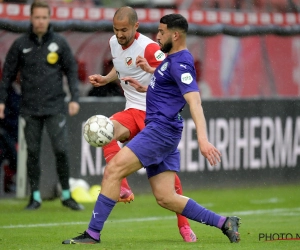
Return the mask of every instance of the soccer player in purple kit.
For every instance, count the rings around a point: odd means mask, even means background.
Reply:
[[[177,194],[174,189],[174,174],[180,170],[180,156],[177,148],[180,141],[183,127],[183,122],[180,112],[187,102],[196,127],[198,143],[201,153],[209,162],[213,166],[220,162],[221,153],[207,140],[206,125],[199,90],[197,84],[193,58],[186,46],[186,37],[188,29],[188,22],[181,14],[169,14],[161,18],[158,30],[157,39],[162,51],[169,54],[156,70],[148,87],[140,84],[134,79],[130,77],[122,78],[141,92],[147,92],[146,105],[146,127],[129,142],[106,166],[99,196],[94,208],[88,229],[77,237],[63,241],[62,244],[92,244],[100,242],[100,234],[107,219],[118,199],[122,179],[143,167],[146,169],[151,188],[158,204],[164,208],[180,214],[197,222],[219,228],[229,238],[230,242],[240,242],[240,236],[238,229],[241,220],[236,216],[229,217],[221,216],[205,208],[190,198]]]

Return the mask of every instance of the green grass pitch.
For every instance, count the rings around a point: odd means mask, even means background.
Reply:
[[[282,249],[287,250],[300,249],[300,240],[284,240],[266,241],[271,237],[283,239],[300,237],[300,185],[290,185],[286,186],[278,186],[254,187],[234,189],[208,189],[193,191],[186,191],[185,195],[189,196],[207,208],[223,215],[236,215],[240,217],[242,222],[240,229],[241,237],[241,242],[237,244],[230,243],[226,236],[218,229],[191,221],[191,226],[198,238],[197,243],[185,243],[179,234],[175,214],[160,207],[156,203],[154,198],[151,194],[143,195],[136,195],[135,201],[129,204],[117,204],[105,226],[101,236],[102,243],[94,245],[62,245],[61,242],[82,232],[86,229],[91,216],[91,212],[94,204],[88,203],[84,204],[86,209],[80,212],[72,211],[62,206],[59,200],[49,201],[44,201],[41,208],[36,211],[24,211],[27,200],[7,199],[0,199],[0,249],[6,250],[61,249],[97,249],[110,250],[121,249],[140,250],[149,249],[153,250],[202,249],[208,250],[223,249],[232,249],[251,250],[255,249],[272,250]]]

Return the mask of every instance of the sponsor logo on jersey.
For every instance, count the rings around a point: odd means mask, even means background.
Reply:
[[[164,53],[160,50],[159,50],[157,51],[156,51],[154,55],[157,61],[163,61],[165,58],[166,57]]]
[[[166,62],[161,66],[160,70],[163,71],[165,71],[166,70],[168,66],[168,62]]]
[[[127,67],[128,66],[132,65],[133,62],[132,57],[126,57],[125,61],[126,60]]]
[[[156,78],[154,75],[152,75],[149,86],[153,89],[154,89]]]
[[[193,78],[190,73],[183,73],[181,76],[181,81],[186,84],[190,84],[193,80]]]

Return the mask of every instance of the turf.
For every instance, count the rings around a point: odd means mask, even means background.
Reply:
[[[237,244],[230,243],[226,236],[218,229],[191,221],[191,225],[198,238],[198,243],[185,243],[179,235],[175,215],[157,205],[152,195],[137,195],[134,202],[127,204],[117,204],[103,230],[101,238],[102,242],[96,245],[61,245],[62,240],[75,236],[85,230],[89,221],[93,207],[91,203],[85,203],[86,210],[81,212],[71,211],[61,205],[60,200],[44,201],[42,207],[36,211],[23,211],[28,200],[8,199],[0,199],[0,249],[7,250],[19,249],[23,250],[44,249],[101,249],[110,250],[121,249],[140,250],[149,249],[153,250],[190,249],[225,249],[247,249],[251,250],[255,249],[272,250],[283,249],[287,250],[300,249],[300,240],[286,240],[266,241],[272,234],[278,239],[277,233],[283,239],[289,232],[288,238],[295,237],[300,237],[300,200],[299,193],[300,185],[291,185],[287,186],[259,187],[232,189],[219,189],[203,190],[184,192],[187,196],[191,197],[207,208],[223,215],[237,215],[243,220],[240,228],[241,242]],[[269,237],[262,236],[266,233]]]

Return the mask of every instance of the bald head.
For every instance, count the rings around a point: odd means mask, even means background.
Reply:
[[[124,47],[128,47],[129,45],[133,43],[139,24],[137,19],[137,15],[136,11],[132,8],[128,6],[124,7],[122,7],[118,9],[115,13],[113,20],[113,29],[119,44]]]
[[[129,24],[134,25],[138,22],[138,19],[136,11],[132,8],[128,6],[127,6],[119,8],[117,11],[116,11],[114,16],[114,20],[121,21],[128,19]]]

